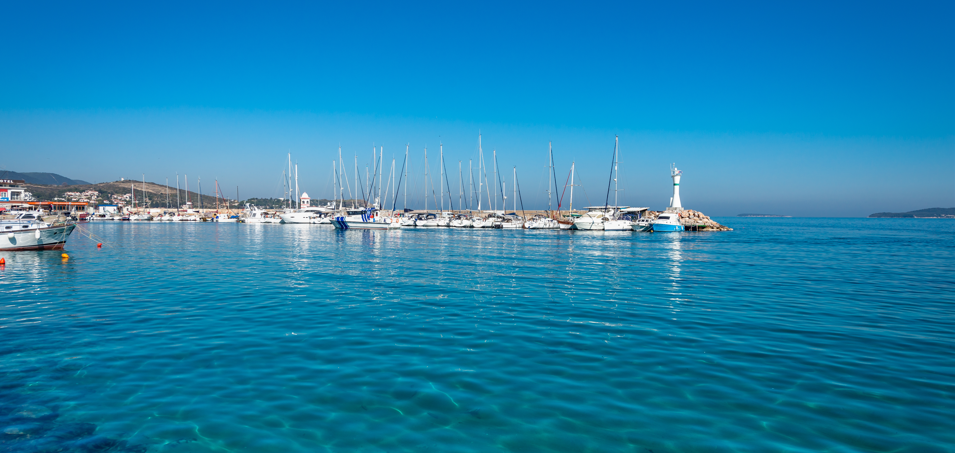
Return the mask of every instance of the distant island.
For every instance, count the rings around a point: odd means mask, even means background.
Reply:
[[[738,214],[738,217],[792,217],[787,215],[765,214]]]
[[[929,208],[914,211],[899,213],[891,213],[885,212],[872,214],[867,217],[872,218],[955,218],[955,208]]]

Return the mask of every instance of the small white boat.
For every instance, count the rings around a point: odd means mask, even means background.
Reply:
[[[148,214],[133,214],[129,216],[129,220],[132,221],[150,221],[152,220],[152,216]]]
[[[632,231],[632,222],[628,220],[618,218],[606,221],[603,226],[605,231]]]
[[[331,219],[332,225],[337,229],[343,230],[356,229],[371,229],[382,230],[400,228],[400,224],[397,217],[384,216],[381,212],[373,209],[356,209],[345,211],[345,215],[338,216]]]
[[[465,215],[459,215],[450,221],[450,228],[472,228],[472,222],[470,218]]]
[[[452,220],[450,216],[446,213],[440,213],[442,214],[437,217],[437,226],[446,228],[450,227],[451,220]]]
[[[588,207],[588,212],[582,215],[574,221],[574,229],[581,230],[604,230],[604,223],[611,219],[612,213],[607,211],[604,206],[595,206],[593,207]]]
[[[631,228],[633,231],[640,232],[646,232],[652,229],[652,222],[646,219],[642,219],[632,223]]]
[[[685,231],[685,229],[681,222],[679,213],[675,212],[668,212],[661,213],[652,224],[652,231],[657,232],[680,232]]]
[[[281,219],[282,223],[291,224],[311,224],[313,220],[318,216],[315,213],[301,210],[288,210],[278,215]]]
[[[524,219],[518,216],[512,215],[506,215],[501,221],[501,229],[520,229],[524,228]]]
[[[403,216],[399,218],[399,225],[404,228],[411,228],[416,226],[416,220],[417,220],[415,216]]]
[[[549,218],[539,216],[534,218],[527,222],[526,228],[531,229],[558,229],[560,225],[557,220]]]
[[[215,222],[224,223],[239,223],[239,218],[238,216],[220,213],[215,216],[214,219]]]
[[[416,227],[421,228],[435,228],[440,226],[438,220],[437,215],[429,213],[421,216],[416,220]]]

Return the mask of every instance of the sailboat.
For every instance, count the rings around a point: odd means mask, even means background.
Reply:
[[[574,225],[575,229],[582,230],[599,230],[618,231],[631,230],[632,222],[618,217],[620,206],[616,206],[618,189],[615,184],[615,204],[611,206],[609,202],[610,182],[617,183],[617,179],[619,139],[616,136],[613,158],[607,195],[604,206],[592,206],[587,208],[589,211],[574,221]]]
[[[128,217],[130,221],[148,221],[152,220],[152,216],[148,214],[146,210],[145,195],[145,181],[143,175],[143,188],[142,192],[143,204],[143,213],[132,214]],[[131,184],[131,190],[133,193],[133,202],[135,206],[134,186]]]
[[[425,166],[424,172],[425,182],[425,194],[424,198],[425,204],[425,214],[415,221],[416,227],[429,228],[439,227],[437,216],[428,212],[428,207],[429,169],[427,157],[427,150],[426,146],[424,150]],[[433,185],[432,190],[433,192]]]
[[[575,229],[574,221],[570,219],[566,219],[559,216],[560,208],[562,203],[563,195],[562,193],[558,206],[558,216],[554,219],[558,224],[559,228],[562,230],[568,230]],[[570,188],[569,211],[573,216],[573,193],[575,173],[575,162],[572,162],[570,174]],[[565,181],[565,191],[567,186]]]
[[[556,193],[556,177],[554,174],[554,170],[552,149],[552,145],[549,141],[549,170],[548,175],[549,179],[547,188],[548,200],[548,210],[550,217],[546,217],[540,216],[530,220],[526,223],[526,228],[531,229],[558,229],[559,225],[554,212],[552,209],[552,200],[551,183],[553,183]],[[558,213],[559,211],[560,203],[558,200]]]

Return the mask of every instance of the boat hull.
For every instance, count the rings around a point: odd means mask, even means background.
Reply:
[[[579,230],[585,230],[600,231],[604,230],[604,222],[600,221],[596,222],[583,221],[583,222],[579,221],[574,223],[574,229]]]
[[[336,229],[346,230],[353,229],[380,230],[385,230],[391,228],[400,228],[399,223],[381,222],[371,222],[349,221],[342,217],[338,217],[330,221],[331,223]]]
[[[632,231],[632,223],[627,221],[619,220],[611,220],[604,223],[604,231]]]
[[[75,225],[58,226],[3,233],[0,236],[0,251],[54,250],[63,248],[69,236],[75,228]]]
[[[680,232],[685,231],[684,225],[678,225],[663,223],[656,223],[652,225],[652,230],[655,232]]]

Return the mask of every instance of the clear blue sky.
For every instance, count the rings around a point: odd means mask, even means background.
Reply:
[[[561,185],[573,160],[583,181],[574,205],[603,204],[615,134],[621,139],[621,204],[663,208],[669,201],[668,163],[674,162],[686,172],[681,186],[684,205],[715,215],[760,212],[812,216],[844,216],[955,205],[955,3],[949,2],[782,2],[526,3],[299,3],[109,3],[3,2],[0,14],[0,168],[18,171],[50,171],[91,182],[140,177],[159,182],[178,173],[241,187],[242,196],[281,196],[280,175],[288,151],[300,165],[300,183],[313,197],[330,196],[330,165],[340,143],[352,169],[355,152],[364,169],[375,144],[401,159],[406,142],[411,144],[413,173],[420,175],[424,145],[436,170],[438,143],[443,142],[457,204],[457,161],[476,158],[478,131],[483,133],[485,151],[496,149],[509,186],[512,167],[517,166],[525,205],[539,207],[546,202],[542,184],[548,141],[552,141]]]

